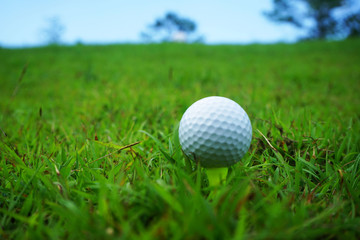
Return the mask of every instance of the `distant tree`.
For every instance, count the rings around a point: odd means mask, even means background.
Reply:
[[[336,17],[334,13],[336,10],[343,9],[351,9],[347,6],[355,4],[350,0],[273,0],[273,9],[264,13],[266,17],[273,21],[287,23],[299,28],[306,29],[307,31],[307,38],[314,39],[325,39],[331,37],[337,37],[342,35],[357,34],[359,22],[360,24],[358,15],[353,15],[349,10],[340,17]],[[346,20],[347,16],[349,16],[348,20]]]
[[[172,12],[168,12],[164,17],[156,19],[154,23],[149,26],[147,30],[141,33],[141,37],[146,41],[155,41],[157,40],[171,42],[185,42],[189,41],[189,35],[195,32],[196,28],[196,23],[192,20],[185,18],[180,17],[176,14]]]
[[[46,42],[51,45],[56,45],[61,43],[61,39],[65,29],[64,25],[63,25],[58,17],[53,17],[48,20],[48,25],[43,31],[44,34],[46,39]]]
[[[356,37],[360,36],[360,10],[359,12],[348,15],[345,19],[343,24],[345,29],[347,29],[347,33],[348,37]]]

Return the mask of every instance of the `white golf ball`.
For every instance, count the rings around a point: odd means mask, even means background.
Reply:
[[[210,96],[199,100],[192,104],[185,112],[180,122],[179,131],[179,138],[182,149],[185,155],[196,162],[200,162],[201,166],[208,168],[228,167],[236,163],[245,155],[249,148],[252,137],[252,128],[250,120],[248,116],[241,106],[232,100],[224,97],[214,96]]]

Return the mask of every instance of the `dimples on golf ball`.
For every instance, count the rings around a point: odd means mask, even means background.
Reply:
[[[180,122],[179,131],[179,139],[183,152],[190,158],[195,161],[200,161],[201,166],[209,168],[227,167],[236,163],[245,155],[249,148],[252,136],[252,130],[251,123],[248,116],[241,106],[232,100],[224,97],[214,96],[210,96],[199,100],[190,106],[185,112]]]

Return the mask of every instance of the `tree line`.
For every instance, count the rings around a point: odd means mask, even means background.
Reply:
[[[269,20],[281,23],[289,24],[297,28],[306,30],[306,35],[302,38],[309,39],[323,39],[336,38],[334,39],[345,38],[360,36],[360,9],[355,9],[356,5],[356,1],[352,0],[273,0],[273,10],[265,11],[264,14]]]
[[[300,39],[340,39],[360,36],[360,9],[356,9],[357,4],[357,0],[272,0],[272,9],[265,11],[264,16],[271,21],[288,24],[298,29],[302,29],[307,33]],[[194,20],[180,16],[173,12],[168,12],[162,17],[158,18],[144,30],[141,34],[142,39],[147,42],[202,42],[204,38],[196,33],[197,26]],[[59,44],[64,31],[64,27],[58,18],[53,18],[49,20],[49,26],[44,31],[49,44]]]

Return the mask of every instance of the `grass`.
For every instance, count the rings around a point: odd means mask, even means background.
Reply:
[[[0,49],[0,158],[0,236],[4,239],[170,239],[310,239],[318,238],[331,239],[358,239],[360,235],[360,100],[359,96],[360,84],[360,40],[338,42],[310,42],[287,45],[212,46],[171,44],[50,47],[27,49]],[[253,140],[249,151],[239,163],[231,167],[226,182],[215,189],[208,186],[206,170],[183,158],[177,135],[177,127],[183,113],[195,100],[211,95],[220,95],[236,100],[247,112],[253,125]]]

